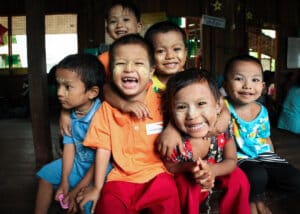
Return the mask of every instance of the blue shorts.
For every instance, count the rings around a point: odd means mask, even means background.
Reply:
[[[60,158],[49,163],[44,166],[38,171],[36,175],[41,179],[42,179],[52,184],[54,189],[57,189],[61,182],[62,174],[62,159]],[[75,157],[73,166],[69,176],[69,191],[73,191],[72,190],[83,178],[92,164],[92,163],[83,162],[85,163],[79,162]],[[92,202],[88,202],[85,206],[84,209],[86,214],[89,214],[92,206]],[[110,162],[107,168],[106,175],[110,172],[112,168],[112,164]]]

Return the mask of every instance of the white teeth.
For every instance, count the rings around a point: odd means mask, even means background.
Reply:
[[[128,82],[137,82],[137,79],[135,78],[125,77],[127,78],[123,78],[123,81]]]
[[[188,127],[192,129],[198,129],[204,127],[205,124],[202,122],[202,123],[190,125]]]

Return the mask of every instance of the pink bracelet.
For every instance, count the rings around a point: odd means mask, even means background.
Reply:
[[[58,197],[60,204],[63,209],[68,209],[69,205],[69,203],[68,202],[64,203],[63,200],[64,200],[64,196],[63,193],[60,193]]]

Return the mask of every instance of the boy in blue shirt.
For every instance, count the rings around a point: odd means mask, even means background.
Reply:
[[[57,93],[58,99],[63,108],[71,111],[72,137],[64,135],[63,141],[64,145],[62,158],[51,162],[38,171],[37,175],[40,179],[38,185],[35,212],[40,214],[47,213],[52,201],[53,193],[55,200],[60,201],[63,209],[68,209],[68,212],[76,212],[78,208],[75,198],[78,192],[84,187],[88,186],[92,180],[93,176],[94,168],[95,151],[93,149],[86,147],[82,144],[94,113],[97,111],[101,104],[99,96],[102,97],[103,91],[102,89],[105,82],[105,72],[103,66],[95,56],[87,54],[74,54],[66,57],[56,66],[56,79],[58,86]],[[85,211],[88,213],[92,204],[87,204]],[[110,170],[110,164],[107,169]]]

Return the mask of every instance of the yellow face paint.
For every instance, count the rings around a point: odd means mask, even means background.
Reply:
[[[62,78],[57,77],[56,80],[59,87],[58,86],[58,90],[61,90],[62,88],[64,89],[63,93],[64,91],[64,96],[67,97],[69,96],[69,92],[68,87],[73,83],[71,82],[73,81]]]

